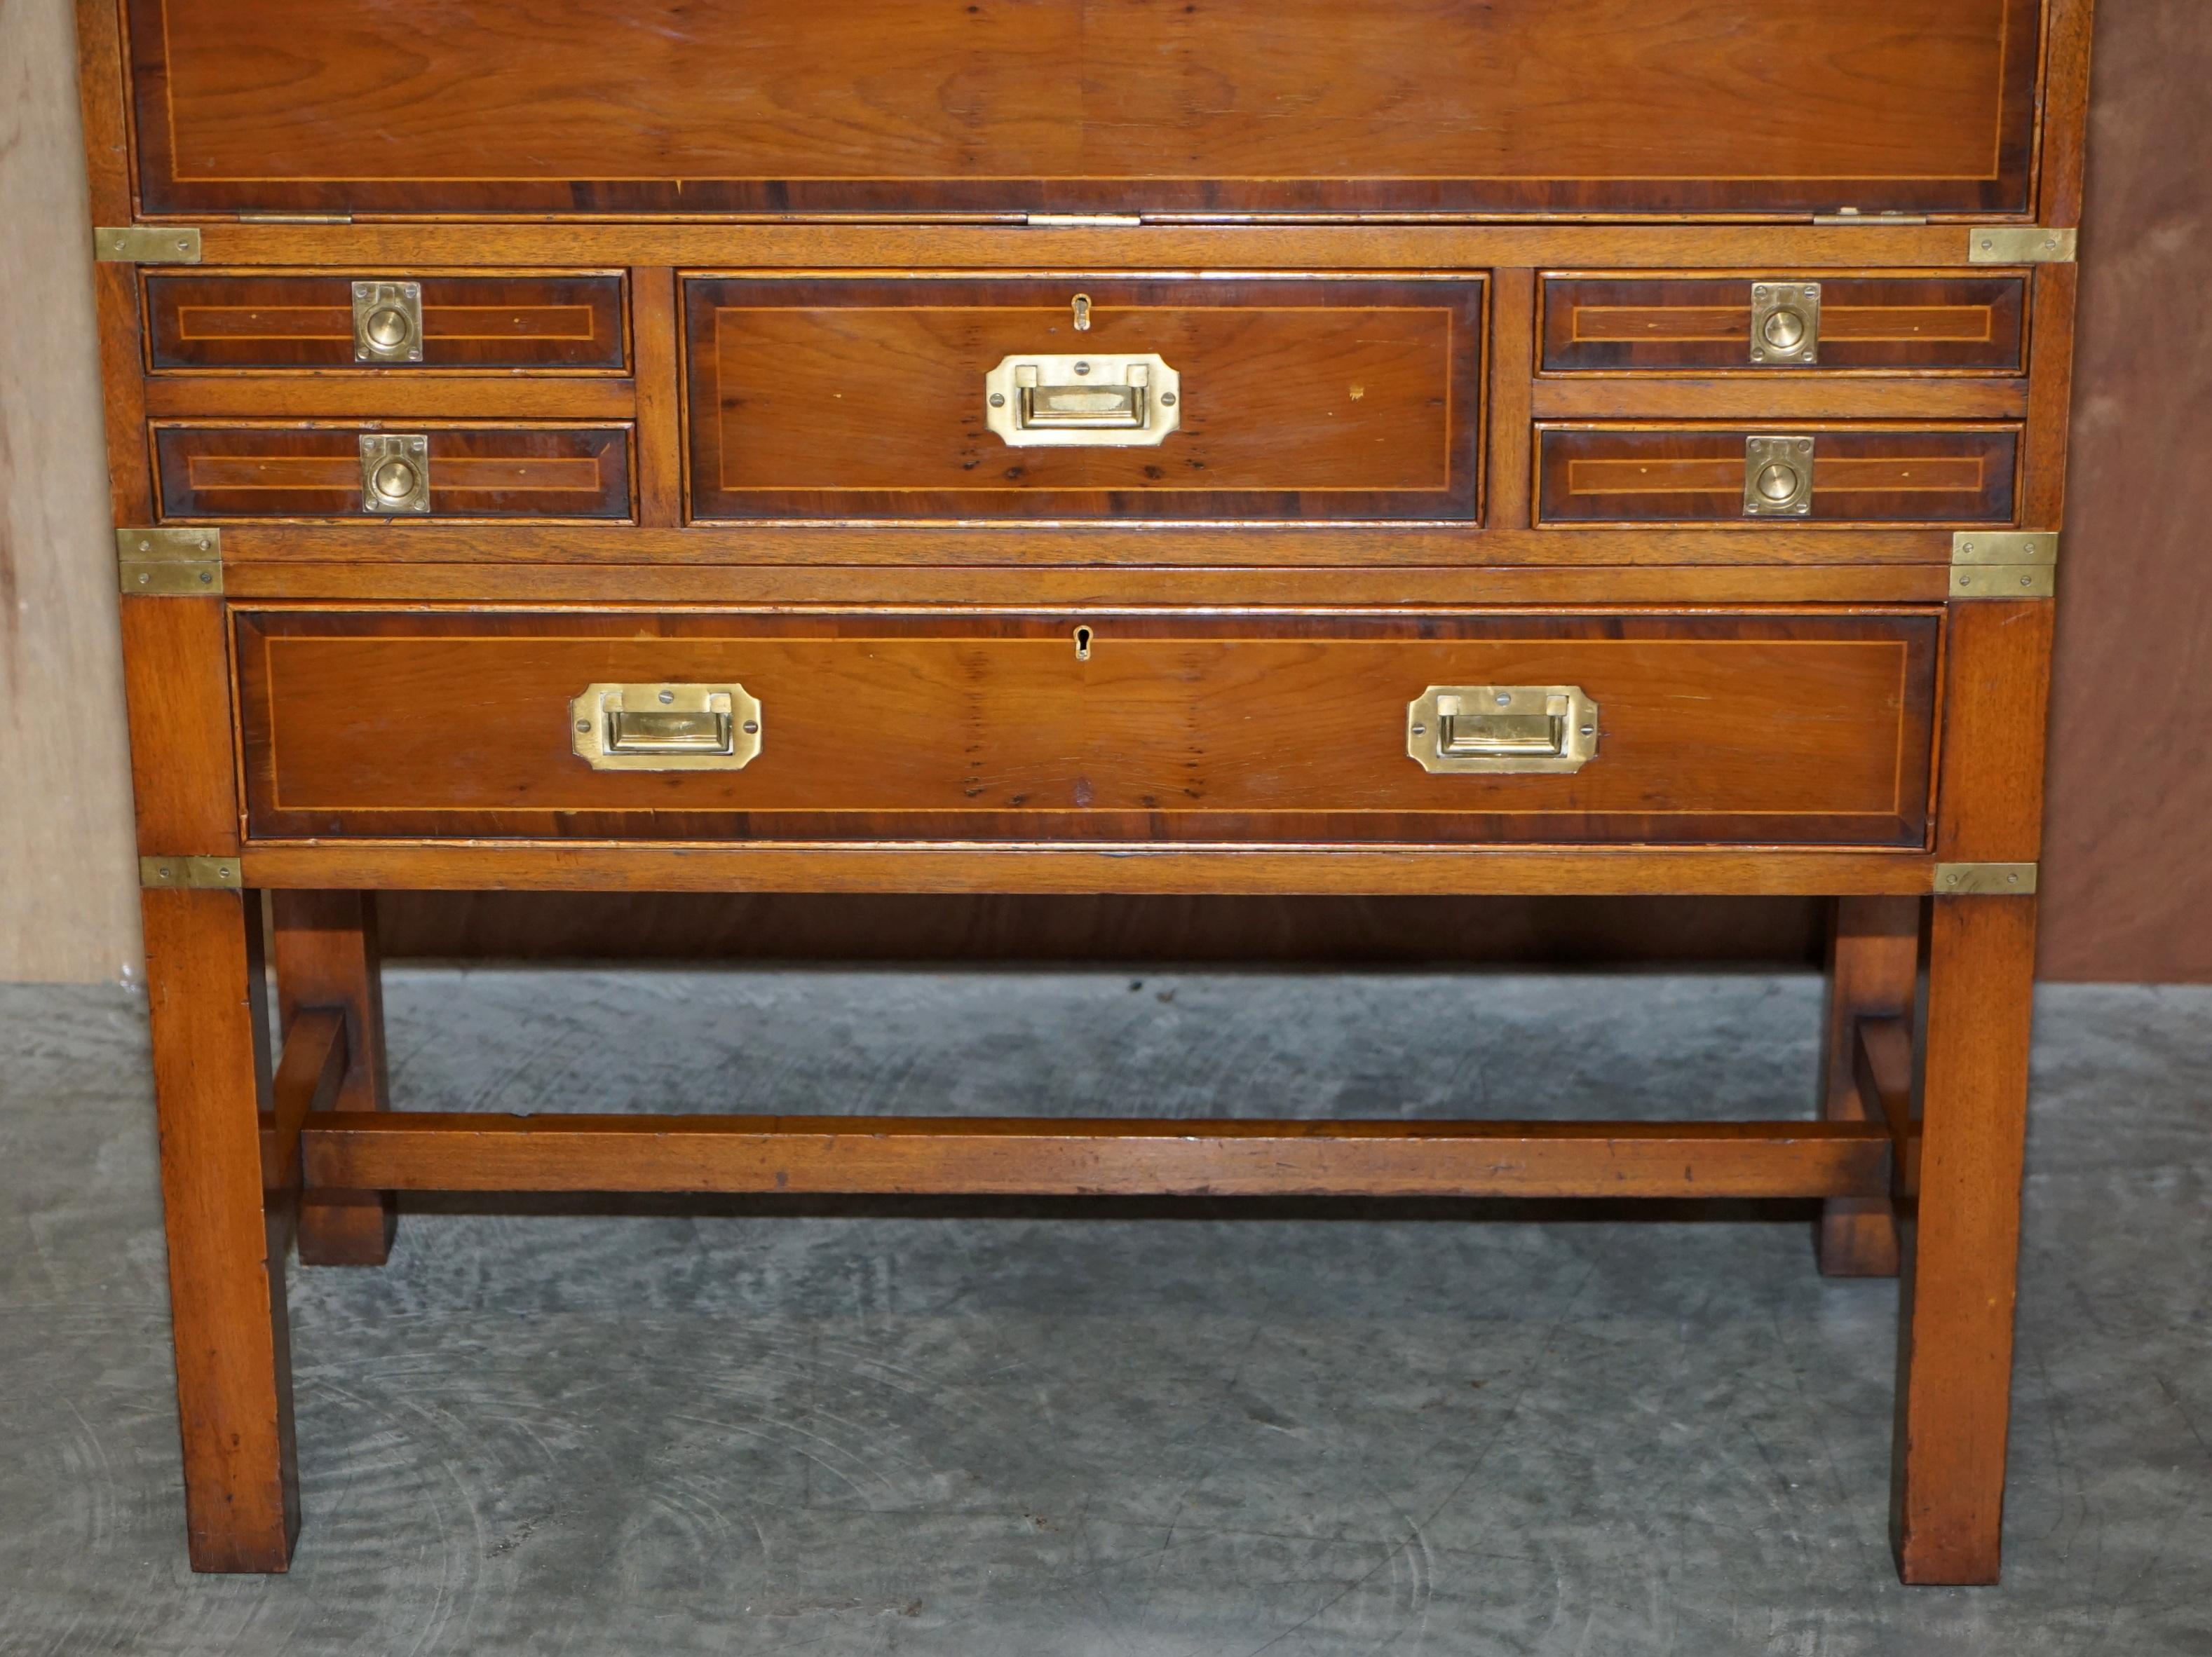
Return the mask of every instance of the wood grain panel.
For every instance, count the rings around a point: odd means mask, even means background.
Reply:
[[[1881,1192],[1890,1181],[1891,1147],[1885,1130],[1838,1123],[1455,1122],[974,1118],[541,1114],[410,1112],[325,1115],[301,1138],[310,1178],[371,1181],[404,1190],[475,1190],[1242,1196],[1777,1198]]]
[[[1539,427],[1539,513],[1544,523],[1731,522],[1762,530],[1784,520],[1745,518],[1746,444],[1754,428],[1606,427],[1595,425]],[[1816,440],[1810,521],[1819,523],[2004,524],[2014,521],[2019,429],[2015,427],[1899,428],[1810,427],[1778,424],[1754,429],[1763,434],[1812,434]]]
[[[149,890],[142,894],[148,997],[189,1548],[193,1569],[204,1571],[281,1571],[288,1567],[300,1520],[292,1418],[292,1382],[283,1236],[265,1205],[259,1121],[272,1103],[259,904],[240,891]]]
[[[234,780],[234,725],[225,610],[220,598],[132,597],[119,602],[138,849],[141,855],[235,855],[240,822]]]
[[[1536,581],[1645,583],[1618,593],[1594,591],[1593,602],[1643,600],[1663,570],[1685,581],[1725,584],[1747,592],[1914,598],[1948,591],[1951,531],[1911,525],[1859,527],[1847,537],[1801,520],[1765,520],[1754,537],[1733,521],[1641,527],[1632,536],[1602,526],[1553,525],[1516,530],[1435,524],[1189,524],[1056,521],[1047,534],[1030,523],[772,521],[606,532],[603,525],[521,519],[505,523],[495,537],[464,525],[422,522],[406,537],[362,536],[357,525],[239,523],[225,529],[224,552],[245,580],[283,580],[284,566],[350,565],[353,580],[396,587],[432,566],[477,565],[477,581],[512,581],[516,599],[534,596],[536,583],[567,580],[753,582],[789,594],[828,586],[869,603],[868,581],[881,582],[887,596],[939,581],[966,593],[1028,594],[1030,580],[1062,592],[1073,583],[1101,603],[1176,603],[1177,591],[1205,580],[1261,593],[1335,580],[1385,595],[1379,602],[1455,602],[1472,589]]]
[[[121,7],[106,0],[45,0],[38,6],[14,6],[0,18],[10,51],[3,60],[21,65],[27,81],[13,108],[38,111],[45,124],[66,109],[64,89],[74,68],[82,130],[81,136],[93,223],[110,225],[126,223],[134,212],[134,159],[129,134],[127,57],[123,46]],[[75,11],[76,58],[69,58],[70,16]],[[26,160],[19,147],[0,151],[7,162]],[[47,88],[42,98],[32,88]]]
[[[451,368],[621,369],[626,362],[621,276],[427,276],[410,271],[364,270],[311,276],[195,271],[147,273],[144,283],[149,360],[155,370],[336,368],[382,374]],[[423,361],[362,364],[356,361],[352,283],[360,279],[419,282]]]
[[[704,894],[1283,895],[1447,897],[1455,895],[1789,897],[1928,894],[1934,880],[1934,859],[1910,850],[1642,846],[1249,845],[1139,843],[739,841],[654,843],[566,840],[393,841],[344,838],[255,842],[242,855],[247,884],[264,889],[352,889],[430,893],[500,889],[520,893]]]
[[[684,284],[693,517],[1037,518],[1058,516],[1474,519],[1479,513],[1485,288],[1478,278],[1431,282],[1141,281],[1091,278],[779,282],[701,278]],[[1157,354],[1182,375],[1181,426],[1156,447],[1012,448],[988,428],[983,377],[1006,356],[1022,354]],[[1089,295],[1091,327],[1077,331],[1072,300]]]
[[[152,429],[163,520],[202,520],[233,518],[378,518],[363,510],[359,440],[368,428],[353,426],[244,424],[218,427],[156,423]],[[534,426],[462,428],[425,423],[415,428],[428,436],[429,517],[455,519],[531,518],[624,519],[631,515],[628,429]]]
[[[1957,221],[1887,219],[1848,222],[1617,218],[1251,215],[1233,221],[1187,215],[1146,216],[1142,222],[1007,220],[1004,215],[780,215],[766,217],[361,219],[307,223],[270,218],[199,221],[208,266],[563,269],[623,265],[770,274],[934,272],[1464,272],[1509,268],[1653,273],[1826,268],[1912,272],[1955,267],[1970,234]]]
[[[1856,1063],[1864,1020],[1882,1019],[1905,1044],[1909,1085],[1911,1023],[1917,986],[1923,902],[1911,898],[1838,900],[1830,929],[1821,1064],[1821,1114],[1832,1121],[1885,1120],[1879,1113],[1869,1113],[1857,1082]],[[1838,1199],[1826,1203],[1816,1232],[1817,1259],[1822,1273],[1832,1276],[1895,1276],[1899,1269],[1899,1238],[1889,1192],[1871,1199]]]
[[[1892,1540],[1903,1580],[1909,1584],[1987,1584],[1998,1581],[2008,1442],[2032,1017],[2036,906],[2034,898],[1936,898],[1931,907],[1917,1200],[1908,1209],[1905,1285],[1899,1302],[1899,1382],[1893,1465]]]
[[[634,272],[633,329],[636,343],[635,401],[638,521],[649,528],[671,529],[681,524],[684,514],[684,391],[676,272],[666,269],[642,269]]]
[[[1823,377],[1859,372],[2018,373],[2026,364],[2026,280],[2018,275],[1857,277],[1802,270],[1725,277],[1668,279],[1553,276],[1543,282],[1542,367],[1547,372],[1738,371],[1751,374]],[[1793,367],[1755,364],[1749,359],[1753,286],[1756,281],[1820,282],[1818,364]]]
[[[356,892],[273,893],[270,906],[280,1026],[287,1034],[287,1050],[303,1018],[336,1017],[346,1061],[334,1108],[356,1112],[388,1108],[388,1077],[381,992],[381,963],[375,906],[370,895]],[[305,1264],[372,1266],[386,1263],[395,1233],[396,1212],[388,1192],[324,1189],[302,1199],[296,1235],[301,1259]]]
[[[1491,366],[1492,379],[1485,422],[1489,466],[1486,515],[1492,526],[1517,532],[1531,527],[1532,444],[1529,367],[1534,353],[1535,272],[1527,270],[1505,270],[1494,273],[1493,322],[1495,332]]]
[[[791,0],[706,8],[681,0],[489,0],[395,12],[380,0],[128,0],[143,193],[152,210],[641,212],[990,209],[1816,211],[1838,207],[2008,215],[2030,206],[2039,0],[1919,0],[1913,5],[1744,5],[1741,0],[1498,0],[1480,6],[1387,0],[849,0],[831,9]]]
[[[1529,412],[1542,422],[1639,421],[1658,423],[1721,420],[1747,425],[1864,421],[1873,423],[2020,421],[2031,412],[2030,378],[2024,376],[1830,374],[1813,372],[1578,373],[1541,375],[1528,386]],[[203,378],[187,383],[196,391],[210,383]],[[532,405],[527,413],[549,413]]]
[[[252,831],[260,836],[517,835],[614,838],[1740,843],[1923,844],[1936,620],[1926,613],[1853,617],[1325,617],[598,615],[266,611],[239,618]],[[1576,775],[1429,775],[1406,756],[1406,706],[1428,685],[1578,683],[1600,706],[1601,755]],[[739,772],[597,773],[571,755],[568,704],[587,683],[738,681],[763,703],[763,756]],[[1095,630],[1090,659],[1079,659],[1070,634],[1078,622]]]
[[[1947,805],[1936,841],[1945,861],[2011,863],[2039,861],[2042,846],[2048,683],[2054,607],[2047,602],[1984,601],[1960,604],[1948,621],[1945,648],[1944,730],[1941,786]]]
[[[2033,327],[2041,344],[2028,379],[2029,408],[2021,470],[2020,522],[2032,531],[2063,530],[2068,478],[2067,466],[2073,386],[2074,339],[2079,286],[2077,264],[2055,262],[2036,270],[2031,291]]]
[[[2093,26],[2099,21],[2096,0],[2049,0],[2045,9],[2045,73],[2039,93],[2042,117],[2038,171],[2037,218],[2040,223],[2063,228],[2079,227],[2082,222],[2085,152],[2089,121]],[[2130,100],[2141,106],[2185,87],[2191,101],[2201,103],[2196,91],[2203,83],[2186,60],[2169,61],[2147,65],[2148,72],[2130,90]],[[2157,26],[2162,14],[2195,16],[2187,0],[2145,0],[2144,3],[2110,9],[2125,14],[2120,27]]]
[[[344,562],[342,554],[327,561],[240,564],[226,568],[227,592],[237,601],[355,604],[394,602],[521,604],[763,604],[969,605],[1021,609],[1127,604],[1132,596],[1111,580],[1118,572],[1070,568],[803,568],[618,564],[519,567],[491,562]],[[1670,606],[1936,604],[1947,598],[1951,570],[1944,565],[1784,567],[1737,566],[1488,569],[1407,568],[1169,571],[1146,595],[1156,604],[1393,608],[1418,591],[1423,608],[1540,604],[1558,607],[1644,604]]]
[[[262,420],[335,423],[350,422],[404,430],[423,420],[449,424],[526,422],[629,423],[639,407],[636,383],[629,378],[592,373],[553,374],[492,370],[388,375],[368,368],[362,370],[242,370],[161,373],[144,379],[144,415],[157,420],[203,423]],[[125,437],[137,436],[136,450],[142,466],[145,459],[142,419]]]

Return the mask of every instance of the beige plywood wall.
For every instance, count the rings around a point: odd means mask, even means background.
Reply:
[[[70,0],[0,0],[0,980],[113,980],[137,972],[137,922],[114,580],[89,271],[89,240],[76,85],[74,26]]]
[[[2046,974],[2070,979],[2212,980],[2212,733],[2198,708],[2212,671],[2212,338],[2197,300],[2212,259],[2212,199],[2202,168],[2212,145],[2212,20],[2204,0],[2105,0],[2098,23],[2074,495],[2061,588],[2044,954]],[[136,920],[110,545],[100,447],[70,0],[0,0],[0,979],[115,979],[136,969]],[[1322,958],[1393,957],[1443,936],[1387,906],[1123,905],[888,901],[873,909],[752,899],[616,901],[586,896],[563,900],[401,898],[387,907],[389,941],[433,953],[792,954],[872,938],[963,941],[956,953],[1247,954],[1304,949]],[[1678,907],[1613,906],[1597,917],[1509,905],[1468,910],[1445,932],[1488,939],[1478,958],[1585,958],[1602,950],[1760,960],[1806,950],[1817,916],[1809,906],[1780,903],[1686,916]]]

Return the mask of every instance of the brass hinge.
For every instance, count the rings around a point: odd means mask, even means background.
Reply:
[[[152,226],[100,227],[94,229],[95,253],[98,261],[142,264],[198,264],[201,260],[201,231],[194,227]]]
[[[2076,230],[2039,228],[1983,227],[1970,230],[1968,262],[1972,264],[2014,265],[2042,263],[2075,263],[2078,236]]]
[[[277,224],[332,224],[350,225],[354,220],[350,212],[333,213],[242,213],[238,215],[238,223],[258,225]]]
[[[1024,215],[1026,228],[1140,228],[1145,221],[1140,214],[1089,214],[1032,212]]]
[[[214,528],[119,528],[116,532],[120,591],[126,595],[147,597],[218,596],[223,592],[221,531]]]
[[[1927,216],[1887,211],[1869,215],[1856,208],[1844,208],[1829,214],[1814,214],[1811,222],[1817,227],[1854,227],[1874,226],[1904,227],[1925,227],[1930,222]]]
[[[2046,598],[2055,596],[2055,573],[2060,538],[2057,532],[1959,531],[1954,537],[1950,597],[1960,599],[2006,599]]]
[[[141,857],[139,867],[142,888],[167,889],[242,889],[241,862],[236,858],[198,856],[156,856]]]
[[[2032,895],[2037,892],[2039,865],[2034,863],[1942,863],[1936,865],[1933,889],[1937,895]]]

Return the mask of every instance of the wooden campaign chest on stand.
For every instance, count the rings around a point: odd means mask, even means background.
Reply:
[[[2045,687],[2064,476],[2090,0],[80,0],[79,15],[192,1563],[204,1569],[281,1570],[296,1536],[284,1262],[374,1266],[389,1249],[398,1190],[1798,1197],[1823,1199],[1822,1270],[1904,1276],[1894,1537],[1907,1581],[1974,1584],[1997,1577],[2028,1041]],[[410,1114],[386,1097],[372,894],[487,889],[652,892],[1815,895],[1836,901],[1823,1118],[1758,1124],[514,1117]],[[280,1046],[261,1007],[264,896],[273,907]]]

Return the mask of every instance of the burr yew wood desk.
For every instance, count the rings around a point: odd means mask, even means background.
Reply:
[[[79,0],[82,64],[192,1562],[205,1569],[282,1569],[295,1538],[284,1262],[374,1266],[392,1241],[394,1192],[446,1190],[1784,1197],[1823,1199],[1822,1270],[1905,1276],[1896,1495],[1898,1561],[1909,1581],[1985,1583],[1998,1574],[2047,665],[2065,463],[2089,0]],[[1836,900],[1824,1114],[1762,1125],[523,1118],[410,1114],[386,1097],[372,894],[484,888],[612,891],[1821,895]],[[276,1050],[259,1002],[263,903],[274,909]]]

